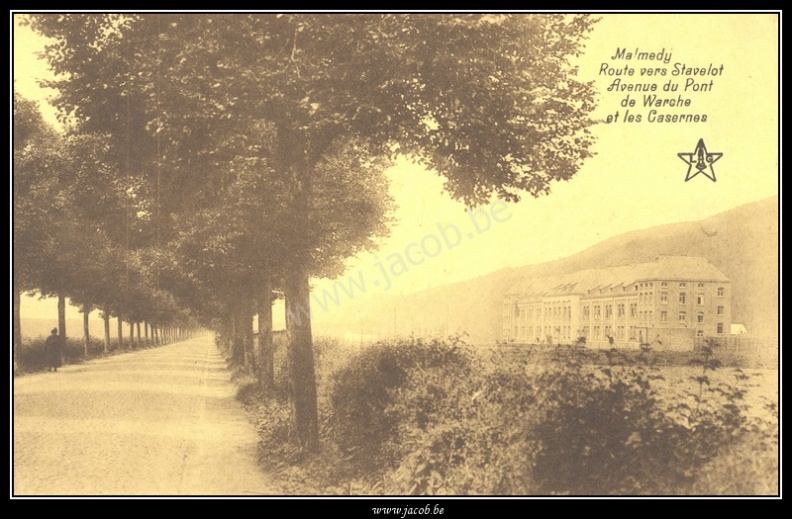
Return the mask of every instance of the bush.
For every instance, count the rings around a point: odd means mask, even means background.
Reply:
[[[406,386],[398,391],[398,403],[392,407],[401,410],[397,437],[405,454],[397,469],[388,475],[386,488],[389,492],[403,494],[526,494],[531,487],[530,468],[525,459],[526,437],[522,429],[523,417],[534,404],[534,392],[524,364],[491,364],[473,356],[469,369],[433,373],[418,371],[412,373]]]
[[[468,373],[470,359],[462,352],[462,341],[455,337],[447,341],[414,339],[376,343],[351,359],[349,363],[334,375],[330,398],[332,409],[333,438],[351,463],[365,473],[394,467],[406,453],[398,435],[400,423],[414,424],[418,429],[425,429],[443,401],[448,388],[442,382],[448,374]],[[413,373],[422,373],[429,379],[419,388],[412,390],[408,401],[400,391],[406,390]]]
[[[321,454],[306,458],[288,449],[291,433],[286,399],[264,401],[259,414],[263,453],[284,461],[280,473],[296,487],[298,481],[311,481],[312,493],[503,495],[576,495],[773,493],[777,488],[777,423],[751,416],[744,399],[748,376],[737,369],[734,383],[714,383],[709,374],[720,367],[711,348],[703,348],[692,361],[701,368],[692,378],[693,384],[680,396],[666,386],[653,364],[659,357],[646,348],[636,352],[605,351],[592,355],[578,348],[560,348],[550,357],[546,352],[488,357],[468,349],[457,336],[446,341],[413,339],[378,343],[352,356],[332,340],[317,344],[317,372],[320,382],[319,400],[320,432],[324,446]],[[768,415],[777,414],[777,407],[768,406]]]
[[[473,369],[432,371],[414,369],[397,389],[390,391],[391,401],[385,414],[398,416],[396,429],[384,444],[399,442],[401,459],[397,468],[387,476],[386,490],[396,494],[552,494],[571,495],[679,494],[691,492],[704,467],[723,457],[740,458],[732,449],[750,435],[772,430],[772,426],[746,419],[741,384],[701,385],[690,393],[688,402],[664,402],[658,389],[659,371],[645,365],[622,364],[625,359],[615,351],[607,352],[608,365],[592,365],[565,351],[559,358],[538,369],[510,362],[473,362]],[[704,377],[718,365],[705,357],[699,359]],[[647,349],[637,360],[647,362],[652,358]],[[678,411],[685,407],[692,411],[684,418]],[[722,465],[716,464],[709,471],[716,474]],[[757,470],[767,467],[769,462],[760,462]]]
[[[779,458],[777,438],[775,442],[769,441],[767,436],[760,434],[749,434],[704,465],[697,472],[695,480],[690,490],[691,495],[777,495],[779,491]]]
[[[682,401],[665,402],[655,383],[662,378],[655,369],[642,365],[585,366],[573,360],[554,365],[535,380],[537,409],[526,426],[531,439],[533,475],[537,492],[556,494],[683,494],[703,488],[695,485],[705,466],[722,466],[716,460],[731,456],[734,448],[751,436],[769,436],[773,426],[762,420],[748,418],[744,387],[749,377],[739,370],[735,371],[735,383],[712,384],[709,375],[721,366],[708,346],[691,363],[701,367],[701,371],[690,379],[696,383]],[[613,351],[608,355],[609,361],[617,360]],[[644,360],[650,359],[646,348]]]
[[[38,338],[33,340],[24,340],[17,361],[21,372],[33,372],[46,369],[44,349],[46,338]],[[85,360],[84,348],[82,339],[72,338],[67,338],[62,350],[61,360],[63,365],[79,363]],[[89,347],[89,358],[101,355],[103,348],[103,342],[92,338]]]
[[[646,493],[665,486],[668,482],[657,479],[675,479],[674,470],[670,474],[668,460],[677,458],[671,438],[680,428],[669,421],[658,405],[657,393],[652,384],[652,373],[643,367],[610,365],[590,367],[573,361],[555,364],[537,377],[533,385],[537,388],[536,407],[525,426],[531,445],[529,452],[537,493],[585,495]]]

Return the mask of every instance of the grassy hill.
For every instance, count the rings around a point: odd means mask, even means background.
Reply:
[[[501,328],[500,307],[504,292],[521,278],[559,275],[583,269],[650,261],[661,254],[705,256],[732,280],[733,294],[733,321],[743,323],[752,335],[778,335],[778,198],[774,197],[733,209],[701,221],[671,224],[628,233],[611,238],[577,254],[551,262],[517,268],[508,268],[464,282],[443,286],[401,298],[395,302],[395,320],[397,333],[409,333],[466,331],[473,342],[490,342],[499,337]]]

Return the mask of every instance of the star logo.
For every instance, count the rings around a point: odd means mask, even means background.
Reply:
[[[716,183],[716,177],[712,165],[722,157],[723,153],[712,153],[708,152],[703,139],[699,139],[695,149],[692,153],[678,153],[678,155],[684,162],[688,164],[688,169],[685,182],[690,180],[700,173]]]

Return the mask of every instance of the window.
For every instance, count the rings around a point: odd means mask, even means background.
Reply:
[[[629,329],[629,339],[631,340],[635,340],[636,338],[635,330],[635,326],[630,326]]]
[[[717,333],[719,334],[723,334],[724,332],[724,323],[718,323],[717,326]]]
[[[666,282],[662,282],[661,284],[661,288],[662,287],[664,288],[668,286],[668,283]]]
[[[599,318],[601,315],[601,310],[599,305],[595,305],[594,308],[594,317]]]
[[[660,314],[660,322],[664,322],[663,323],[667,322],[668,318],[668,312],[666,311],[661,311]]]
[[[515,305],[514,309],[514,313],[515,317],[519,317],[520,315],[520,311],[519,307]]]
[[[595,339],[599,339],[600,337],[600,328],[599,326],[595,326],[594,329],[594,337]]]
[[[698,288],[703,288],[705,287],[704,283],[698,283]]]
[[[649,310],[648,315],[648,319],[649,321],[653,321],[653,311],[651,310]]]
[[[719,297],[723,297],[725,292],[725,291],[724,287],[718,287],[717,292],[717,296]]]
[[[619,317],[623,317],[625,314],[625,305],[623,304],[618,304],[617,308],[617,312]]]
[[[611,306],[610,304],[605,306],[605,313],[606,317],[611,317],[612,315],[612,304]]]
[[[583,317],[585,318],[589,318],[589,306],[587,305],[583,307]]]
[[[636,303],[631,303],[630,306],[630,316],[632,317],[636,317],[637,305]]]
[[[723,315],[725,310],[724,307],[725,306],[718,306],[717,309],[717,314],[719,315]]]
[[[686,283],[684,282],[680,282],[679,284],[679,288],[686,288]]]
[[[704,336],[704,331],[702,330],[698,330],[696,335],[698,336],[696,337],[703,338]]]
[[[604,334],[606,338],[612,336],[612,331],[611,326],[605,326],[604,330]]]
[[[704,294],[697,294],[697,305],[704,305]]]
[[[684,311],[680,311],[678,315],[678,321],[681,323],[685,323],[686,321],[686,312]]]
[[[697,315],[697,322],[699,323],[703,323],[704,321],[704,314],[703,312],[699,312]]]
[[[681,292],[680,291],[678,301],[679,299],[679,304],[685,304],[686,302],[686,294],[685,292]]]
[[[660,302],[664,304],[667,304],[668,300],[668,292],[660,292]]]
[[[584,326],[582,329],[582,334],[583,336],[588,338],[589,336],[589,328],[588,326]]]
[[[618,327],[617,328],[617,339],[624,339],[624,332],[625,328],[624,326],[620,326]]]

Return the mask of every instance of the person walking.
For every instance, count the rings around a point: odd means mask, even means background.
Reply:
[[[48,371],[57,372],[57,368],[61,366],[62,362],[62,350],[63,340],[58,333],[58,328],[53,328],[50,336],[45,340],[44,353],[45,362]]]

